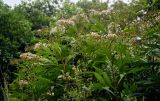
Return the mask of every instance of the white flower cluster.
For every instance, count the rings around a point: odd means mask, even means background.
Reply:
[[[90,12],[91,15],[100,15],[100,12],[95,10],[96,9],[91,9]]]
[[[117,35],[116,34],[112,34],[100,35],[99,34],[95,32],[91,32],[91,33],[86,35],[86,37],[92,37],[99,40],[100,39],[108,39],[106,40],[116,39],[117,37]]]
[[[88,22],[89,20],[87,16],[85,15],[87,14],[82,13],[80,14],[75,15],[70,18],[68,18],[76,23],[79,23],[77,22],[84,20],[82,21]]]
[[[69,19],[60,19],[62,20],[58,20],[56,23],[56,25],[75,25],[75,22]]]
[[[100,15],[98,16],[103,15],[109,15],[112,11],[112,9],[102,10],[103,11],[98,11],[94,9],[91,9],[90,12],[91,15]]]
[[[94,32],[92,32],[91,31],[90,36],[95,37],[101,37],[98,33]]]
[[[20,56],[21,59],[26,60],[37,60],[41,62],[41,63],[44,62],[42,63],[46,62],[50,62],[50,60],[41,56],[39,56],[35,54],[33,54],[29,52],[25,53],[22,53]]]
[[[70,20],[76,22],[77,20],[77,15],[73,15],[73,16],[69,18]]]
[[[56,23],[56,26],[53,28],[52,29],[51,27],[50,34],[54,34],[55,33],[60,32],[64,33],[66,29],[66,26],[74,26],[75,25],[75,21],[71,19],[60,19],[62,20],[58,20]]]
[[[79,15],[81,18],[88,20],[88,17],[83,13]]]
[[[112,9],[107,9],[109,10],[102,10],[100,15],[107,15],[111,13],[112,11]]]
[[[101,39],[101,35],[100,35],[96,32],[92,32],[90,33],[85,35],[81,35],[82,38],[86,38],[84,37],[89,38],[93,38],[98,40]]]
[[[38,59],[40,57],[35,54],[33,54],[29,52],[26,53],[22,53],[20,56],[21,59],[28,59],[26,60]]]
[[[56,22],[56,26],[53,28],[51,28],[50,33],[50,34],[54,34],[55,33],[60,32],[64,33],[66,29],[66,26],[73,26],[77,23],[78,23],[83,20],[84,21],[89,22],[88,17],[83,13],[79,14],[78,14],[71,17],[67,19],[61,19]]]
[[[59,32],[63,32],[64,33],[66,28],[63,26],[57,26],[53,28],[51,28],[50,33],[51,34],[53,34]]]
[[[115,34],[109,34],[102,36],[106,39],[116,39],[117,37],[117,35]]]

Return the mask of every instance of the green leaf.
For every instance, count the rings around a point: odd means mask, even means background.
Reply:
[[[145,70],[145,68],[133,68],[128,72],[126,73],[129,74],[134,73],[132,74]]]
[[[116,95],[108,88],[110,87],[104,87],[102,88],[109,92],[113,95]]]
[[[95,90],[102,90],[103,89],[103,85],[99,83],[93,83],[95,84],[91,84],[89,87],[90,89]]]
[[[57,54],[60,55],[62,54],[62,52],[61,48],[58,43],[54,43],[51,47],[53,50],[53,52],[56,56]]]
[[[119,85],[123,79],[126,75],[126,73],[122,73],[124,74],[120,74],[120,78],[117,85]]]
[[[124,32],[131,32],[129,33],[133,32],[136,32],[136,30],[134,29],[125,28],[123,31]]]
[[[98,73],[102,75],[105,82],[105,84],[106,84],[111,87],[112,85],[111,84],[111,80],[109,76],[102,70],[96,67],[94,67]]]
[[[112,87],[111,82],[112,84],[110,77],[104,72],[102,72],[102,74],[104,78],[106,84],[110,87]]]
[[[94,74],[97,80],[103,85],[105,85],[105,82],[102,76],[99,74],[95,72],[94,73]]]

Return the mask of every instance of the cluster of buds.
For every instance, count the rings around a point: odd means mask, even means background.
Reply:
[[[80,71],[78,67],[77,69],[77,67],[73,65],[72,70],[74,71],[75,75],[79,75],[78,74]]]
[[[19,82],[18,83],[20,87],[27,86],[29,84],[27,80],[19,80]]]
[[[72,79],[68,72],[62,75],[60,75],[59,74],[58,79],[67,80],[71,80]]]
[[[34,49],[38,49],[44,47],[48,47],[50,45],[48,44],[39,42],[34,45]]]

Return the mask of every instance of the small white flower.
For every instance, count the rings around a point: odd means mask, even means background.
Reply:
[[[138,41],[139,41],[143,38],[137,36],[135,39]]]
[[[142,19],[139,17],[137,17],[137,21],[140,21]]]
[[[141,43],[142,38],[137,36],[138,37],[135,37],[131,39],[131,43],[132,45],[136,45]]]
[[[24,86],[29,84],[27,80],[21,80],[17,83],[21,86]]]
[[[62,79],[63,77],[63,75],[59,75],[58,78],[58,79]]]

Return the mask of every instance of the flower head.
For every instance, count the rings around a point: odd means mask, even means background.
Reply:
[[[29,52],[26,53],[22,53],[20,56],[21,59],[31,60],[34,59],[38,59],[40,57],[35,54],[33,54]]]
[[[27,80],[21,80],[17,83],[21,86],[25,86],[29,84]]]
[[[115,34],[109,34],[104,36],[106,37],[104,38],[109,39],[113,39],[117,38],[117,35]]]

